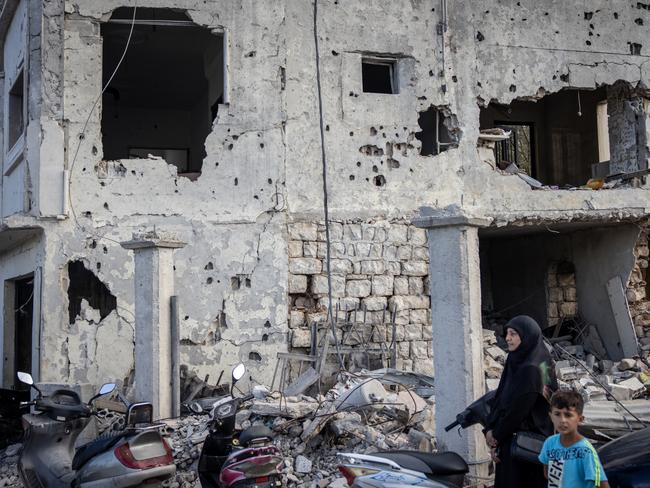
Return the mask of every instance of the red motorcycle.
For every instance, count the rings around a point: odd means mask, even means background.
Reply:
[[[243,364],[239,364],[232,372],[231,394],[214,403],[210,414],[211,418],[208,435],[204,443],[199,460],[198,467],[199,480],[203,488],[245,487],[250,488],[280,487],[282,466],[284,462],[281,452],[273,443],[273,432],[265,426],[253,426],[236,435],[235,428],[237,411],[243,403],[252,399],[252,395],[237,398],[233,397],[233,385],[244,376],[245,368]],[[196,402],[189,406],[194,413],[203,413],[203,408]]]

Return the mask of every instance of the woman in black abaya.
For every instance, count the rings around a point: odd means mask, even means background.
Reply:
[[[546,436],[553,435],[553,428],[549,415],[549,397],[557,388],[553,361],[543,343],[541,329],[533,318],[526,316],[517,316],[506,324],[506,340],[509,352],[504,370],[495,396],[492,402],[492,411],[485,430],[487,442],[496,463],[495,488],[542,488],[546,486],[542,466],[515,459],[510,454],[510,450],[513,434],[520,431],[534,432]]]

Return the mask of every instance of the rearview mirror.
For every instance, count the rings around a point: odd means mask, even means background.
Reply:
[[[116,387],[116,383],[105,383],[107,384],[103,384],[98,393],[100,396],[108,394],[114,391]]]
[[[20,381],[28,385],[33,386],[34,382],[32,377],[29,373],[21,372],[17,372],[17,376],[19,380]]]
[[[239,380],[244,376],[246,369],[244,365],[245,364],[240,363],[233,369],[232,374],[233,382],[235,382]]]
[[[189,404],[189,408],[193,413],[197,414],[201,414],[203,411],[203,409],[201,405],[197,402],[192,402]]]

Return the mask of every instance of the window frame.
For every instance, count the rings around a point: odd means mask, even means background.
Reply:
[[[398,95],[400,91],[398,72],[398,59],[389,57],[365,57],[361,56],[361,76],[362,92],[383,95]],[[391,90],[390,93],[366,91],[363,88],[363,65],[371,65],[386,66],[389,68],[390,86]]]

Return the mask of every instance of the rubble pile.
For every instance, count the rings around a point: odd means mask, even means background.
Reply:
[[[0,488],[21,488],[24,486],[18,474],[17,464],[22,444],[13,444],[0,451]]]
[[[314,397],[303,395],[288,397],[275,393],[252,401],[237,413],[237,429],[244,429],[254,425],[266,425],[276,433],[276,444],[285,456],[284,479],[287,487],[347,487],[338,470],[339,461],[336,457],[337,452],[371,453],[384,449],[413,449],[430,452],[435,448],[433,398],[425,400],[412,389],[397,385],[398,381],[412,385],[418,381],[414,373],[409,379],[393,369],[344,376],[327,394]],[[175,479],[167,481],[165,486],[181,488],[198,486],[196,471],[202,444],[208,434],[209,415],[190,415],[166,422],[178,471]],[[433,389],[422,386],[417,391],[431,395]]]

